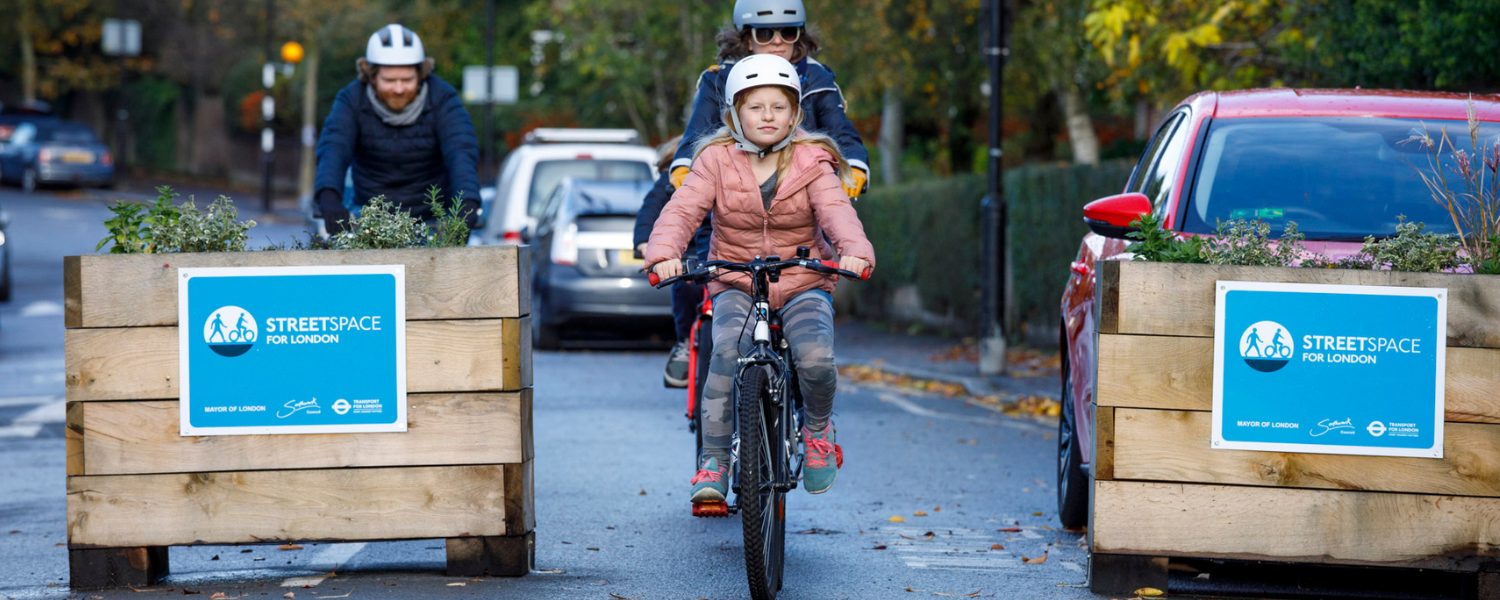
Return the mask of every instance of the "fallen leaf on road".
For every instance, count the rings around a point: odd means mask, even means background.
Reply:
[[[295,596],[296,597],[294,592],[288,592],[282,596],[285,599],[295,599]]]
[[[641,489],[638,494],[638,495],[643,496],[647,495],[647,492],[643,489]]]
[[[1041,557],[1030,558],[1022,556],[1024,564],[1042,564],[1046,562],[1048,557],[1048,553],[1044,553]]]
[[[934,510],[934,512],[939,512],[942,510],[941,507],[935,507]]]
[[[586,550],[593,551],[598,551],[601,549],[597,547],[587,547]]]
[[[626,597],[611,593],[610,592],[610,597],[616,600],[636,600],[642,597],[641,596],[631,597]]]
[[[812,535],[830,535],[841,534],[844,532],[833,530],[828,530],[814,527],[814,528],[794,532],[795,534]]]
[[[883,550],[887,549],[887,545],[877,545],[870,548],[873,550]]]
[[[341,595],[337,595],[321,596],[314,594],[315,597],[327,599],[342,598],[348,597],[352,594],[353,588],[351,590]]]
[[[1164,592],[1160,589],[1149,587],[1141,588],[1134,591],[1134,595],[1145,597],[1152,597],[1163,596]]]
[[[532,572],[536,573],[557,574],[564,574],[568,571],[561,569],[539,569]]]
[[[21,530],[11,530],[10,529],[9,534],[17,534],[21,533]]]
[[[924,541],[933,539],[935,533],[931,532],[925,532],[924,537],[918,538],[910,537],[903,535],[899,536],[903,538],[909,540],[920,540]]]
[[[462,587],[466,586],[466,582],[454,582],[446,584],[447,587]]]
[[[1031,515],[1034,516],[1039,517],[1044,515],[1044,513],[1042,512],[1035,512]]]
[[[1003,528],[995,530],[998,532],[1019,532],[1022,530],[1019,528],[1015,528]]]
[[[925,590],[917,590],[912,588],[908,585],[905,589],[906,592],[925,592]]]
[[[283,544],[279,546],[278,545],[278,549],[284,551],[300,550],[303,549],[303,546],[295,544]]]
[[[937,592],[933,592],[933,595],[937,596],[958,597],[977,597],[982,590],[982,589],[971,593],[965,594],[951,593]]]
[[[904,518],[898,515],[889,518],[890,523],[891,522],[905,522]]]
[[[996,543],[998,544],[994,544],[989,548],[992,550],[1004,550],[1004,546],[1000,544]]]
[[[917,511],[912,514],[915,516],[920,516],[924,517],[929,515],[924,511]]]
[[[189,590],[183,587],[182,592],[183,595],[195,595],[202,594],[202,591],[197,591]]]

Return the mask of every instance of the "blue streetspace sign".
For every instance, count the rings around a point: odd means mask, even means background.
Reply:
[[[1438,458],[1443,456],[1446,289],[1219,281],[1217,287],[1214,368],[1212,448],[1218,449]]]
[[[182,436],[378,432],[407,431],[404,265],[383,266],[179,268],[180,432]]]

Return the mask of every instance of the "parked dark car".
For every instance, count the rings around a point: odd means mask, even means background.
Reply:
[[[114,184],[114,161],[108,150],[87,126],[76,122],[61,120],[29,120],[17,124],[7,143],[0,147],[0,181],[19,184],[24,191],[31,192],[41,184],[59,184],[108,187]]]
[[[666,325],[671,317],[670,291],[652,288],[642,273],[643,261],[635,257],[632,242],[634,220],[653,181],[601,181],[566,178],[555,188],[533,231],[523,231],[522,238],[533,247],[533,346],[542,349],[557,348],[564,328],[589,321],[617,324],[624,320],[657,320]]]

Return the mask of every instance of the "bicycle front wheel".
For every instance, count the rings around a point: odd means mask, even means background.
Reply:
[[[757,366],[744,370],[738,383],[737,408],[740,447],[738,467],[740,515],[742,519],[747,575],[752,599],[757,600],[773,600],[780,589],[784,562],[785,518],[785,493],[775,489],[776,473],[783,447],[776,421],[777,413],[769,400],[769,380],[765,370]]]

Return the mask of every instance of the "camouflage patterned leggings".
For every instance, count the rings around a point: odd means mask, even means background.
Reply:
[[[780,311],[783,323],[783,333],[789,344],[799,380],[804,401],[805,426],[816,431],[825,427],[831,414],[837,379],[834,351],[833,311],[829,295],[821,290],[812,290],[795,296]],[[751,297],[736,289],[718,294],[713,301],[713,350],[704,393],[704,456],[718,458],[726,465],[733,431],[732,391],[738,360],[753,344],[753,327],[745,325],[752,308]]]

